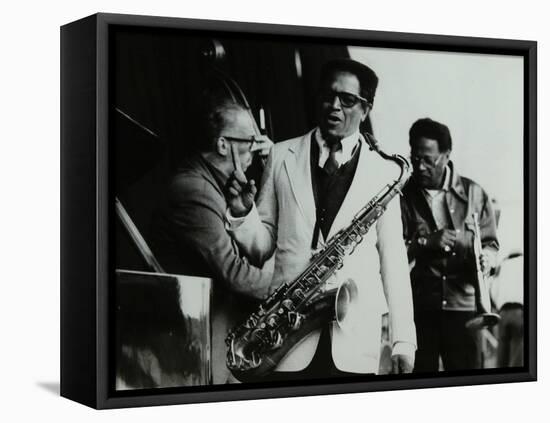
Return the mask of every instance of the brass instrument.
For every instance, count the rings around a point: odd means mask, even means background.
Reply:
[[[251,381],[271,373],[293,346],[311,332],[335,318],[340,322],[344,319],[348,306],[353,302],[357,291],[355,284],[349,280],[338,288],[329,288],[326,282],[343,266],[345,257],[352,254],[370,228],[384,212],[388,204],[401,190],[410,176],[410,166],[407,160],[399,155],[389,155],[380,150],[375,139],[366,132],[364,136],[371,149],[375,151],[384,159],[395,163],[402,169],[398,179],[387,185],[356,214],[351,223],[333,236],[322,249],[313,256],[309,265],[295,280],[283,284],[275,291],[243,323],[232,330],[226,339],[228,350],[226,363],[228,367],[236,378],[242,381]]]
[[[500,318],[498,314],[491,312],[491,306],[489,288],[485,275],[482,270],[480,260],[482,251],[481,234],[479,223],[479,217],[478,213],[473,213],[474,251],[475,260],[476,276],[474,285],[475,293],[476,309],[477,315],[466,323],[466,328],[473,330],[479,330],[493,326],[499,322]]]

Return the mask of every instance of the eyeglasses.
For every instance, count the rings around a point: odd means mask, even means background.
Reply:
[[[423,163],[425,167],[429,168],[433,168],[437,166],[441,160],[444,154],[443,153],[439,155],[438,156],[438,157],[434,159],[429,157],[421,157],[413,155],[410,156],[410,159],[413,165],[418,166],[422,163]]]
[[[256,141],[256,140],[255,136],[251,136],[250,138],[241,138],[222,135],[219,137],[222,137],[229,141],[233,142],[242,143],[250,143],[249,150],[252,150],[253,146]]]
[[[332,91],[327,91],[322,93],[321,97],[322,101],[328,103],[332,103],[337,96],[340,102],[343,107],[350,108],[354,106],[359,102],[363,102],[367,104],[371,103],[365,98],[355,94],[347,92],[341,91]]]

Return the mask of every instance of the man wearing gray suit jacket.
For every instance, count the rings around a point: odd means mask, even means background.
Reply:
[[[354,216],[384,186],[397,178],[399,169],[370,150],[358,128],[371,110],[378,79],[371,69],[355,61],[344,59],[330,62],[324,66],[321,74],[320,113],[319,126],[303,136],[277,144],[273,148],[265,171],[258,204],[254,204],[255,186],[246,180],[244,173],[237,171],[230,179],[228,224],[239,246],[253,262],[259,265],[274,255],[275,267],[270,291],[282,283],[294,280],[308,265],[313,250],[320,247],[339,230],[349,224]],[[350,322],[343,327],[331,321],[324,327],[311,333],[295,346],[278,365],[275,373],[265,379],[302,379],[377,373],[379,368],[382,315],[389,311],[393,348],[392,358],[394,373],[404,373],[412,371],[416,343],[409,274],[398,201],[394,200],[372,228],[338,273],[339,281],[352,279],[358,288],[357,307]]]
[[[212,107],[206,115],[205,134],[199,153],[189,157],[181,163],[170,184],[167,203],[156,222],[152,247],[163,268],[171,273],[210,277],[214,279],[211,322],[212,326],[212,371],[214,384],[226,383],[232,379],[225,363],[226,352],[225,339],[229,330],[243,319],[255,307],[256,301],[266,296],[272,275],[271,271],[254,266],[240,251],[235,242],[226,231],[224,218],[227,208],[224,191],[227,180],[236,164],[245,170],[251,164],[253,154],[270,148],[272,143],[268,139],[256,137],[250,114],[240,106],[230,102],[222,102]]]

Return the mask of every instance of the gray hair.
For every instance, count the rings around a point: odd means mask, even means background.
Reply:
[[[216,145],[217,140],[222,133],[224,129],[235,125],[236,115],[241,112],[246,112],[246,109],[242,106],[230,100],[226,99],[209,106],[204,115],[204,131],[205,137],[199,149],[205,152],[214,150]]]

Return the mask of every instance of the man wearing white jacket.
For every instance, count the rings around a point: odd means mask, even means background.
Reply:
[[[294,280],[308,265],[313,251],[319,248],[339,230],[349,225],[355,214],[386,185],[393,182],[399,174],[399,168],[392,162],[382,159],[376,152],[370,151],[359,129],[371,110],[378,79],[374,72],[363,64],[347,59],[340,59],[326,63],[321,72],[319,126],[300,137],[276,144],[272,150],[264,174],[258,205],[254,204],[255,187],[238,168],[229,182],[228,205],[228,223],[231,234],[252,263],[259,266],[275,254],[275,267],[271,291],[283,283]],[[407,373],[412,370],[416,345],[409,274],[398,199],[394,199],[351,256],[345,259],[344,266],[330,283],[339,283],[350,278],[357,287],[357,302],[344,326],[333,321],[306,336],[285,356],[269,379],[302,379],[377,373],[379,368],[382,315],[389,311],[393,348],[392,357],[394,373]]]

